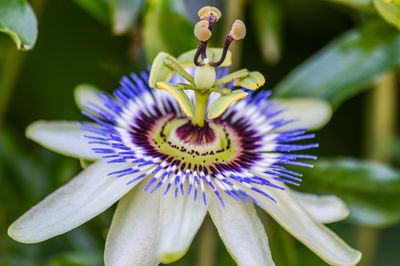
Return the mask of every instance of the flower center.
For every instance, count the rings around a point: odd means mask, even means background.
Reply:
[[[240,147],[236,145],[237,141],[235,141],[236,135],[230,128],[225,125],[213,121],[202,127],[193,125],[188,118],[182,118],[172,117],[154,125],[152,136],[157,136],[152,138],[151,142],[155,149],[174,158],[194,164],[198,164],[200,162],[204,165],[212,164],[220,162],[220,163],[233,160],[238,154]]]

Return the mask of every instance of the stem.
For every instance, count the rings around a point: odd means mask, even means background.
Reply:
[[[369,95],[367,107],[367,111],[366,140],[365,144],[367,157],[374,160],[387,163],[390,161],[389,152],[390,141],[394,138],[396,130],[397,112],[397,99],[396,76],[396,72],[389,72],[379,82]],[[374,265],[374,259],[377,247],[379,243],[380,230],[376,228],[365,226],[359,226],[357,229],[357,245],[364,255],[359,265],[367,266]]]
[[[366,138],[366,155],[371,159],[389,164],[390,158],[390,153],[389,151],[390,143],[393,139],[396,133],[397,109],[397,103],[396,72],[390,72],[385,75],[371,92],[369,99],[369,103],[367,107],[369,112],[367,116],[368,122],[366,130],[367,135]]]
[[[208,99],[210,94],[209,92],[205,93],[203,93],[199,91],[195,91],[195,96],[196,100],[195,107],[194,116],[192,120],[192,124],[195,125],[200,126],[200,127],[204,126],[205,120],[205,116],[207,104]]]
[[[244,20],[245,0],[229,0],[231,1],[226,1],[226,10],[225,15],[226,13],[225,26],[225,32],[229,31],[233,22],[238,18]],[[232,70],[238,69],[240,67],[241,61],[241,52],[243,44],[243,41],[237,41],[232,43],[230,47],[231,52],[235,55],[235,59],[230,68]]]
[[[215,263],[215,251],[217,242],[216,239],[216,233],[212,222],[209,216],[207,216],[204,221],[203,225],[201,229],[200,248],[199,247],[198,257],[197,262],[198,260],[198,266],[213,266]]]
[[[4,67],[4,71],[0,76],[0,122],[3,120],[9,104],[11,98],[12,92],[18,80],[18,77],[26,55],[25,52],[18,51],[14,44],[10,42],[5,50],[6,56],[3,63]]]

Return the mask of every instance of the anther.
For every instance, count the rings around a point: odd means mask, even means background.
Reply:
[[[197,23],[196,24],[194,30],[194,34],[197,39],[201,41],[206,41],[210,38],[212,34],[210,30],[209,29],[209,22],[206,20],[202,20]]]
[[[206,6],[202,8],[198,11],[198,16],[199,16],[201,20],[209,20],[210,16],[211,17],[215,18],[214,21],[218,21],[221,17],[222,15],[219,9],[215,7]]]
[[[230,34],[234,40],[240,40],[244,38],[246,34],[246,27],[244,23],[241,20],[237,19],[233,24],[231,29]]]

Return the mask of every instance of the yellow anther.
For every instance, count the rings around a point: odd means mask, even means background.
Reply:
[[[222,15],[219,9],[215,7],[205,6],[198,11],[198,15],[202,20],[212,16],[216,18],[216,22],[217,21],[221,18]]]
[[[236,40],[240,40],[244,38],[246,34],[246,27],[243,21],[242,21],[238,19],[237,21],[236,19],[232,26],[230,34],[231,34],[232,38]]]
[[[212,34],[208,27],[209,27],[209,22],[206,20],[202,20],[197,23],[196,24],[194,28],[194,34],[197,39],[201,41],[206,41],[210,38]]]

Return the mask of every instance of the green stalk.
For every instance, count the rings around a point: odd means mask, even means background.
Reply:
[[[226,4],[225,9],[226,9],[224,22],[224,32],[228,32],[230,30],[233,23],[236,19],[240,19],[244,20],[245,14],[244,15],[245,5],[246,0],[228,0],[230,1],[226,1]],[[241,53],[243,45],[243,40],[241,41],[236,41],[232,42],[232,43],[229,50],[235,55],[235,59],[230,67],[230,70],[235,70],[239,68],[241,64]],[[225,36],[222,37],[225,38]]]
[[[367,108],[366,141],[365,145],[366,149],[366,156],[373,160],[385,163],[390,163],[389,152],[390,141],[394,138],[396,132],[397,110],[397,99],[396,76],[396,72],[393,71],[386,74],[369,94]],[[359,226],[357,229],[357,245],[363,254],[363,258],[359,265],[364,266],[368,266],[375,265],[374,260],[376,254],[376,250],[379,243],[380,234],[380,230],[376,228],[365,226]]]
[[[215,265],[215,251],[217,243],[216,238],[217,233],[215,231],[213,224],[210,217],[208,215],[205,219],[201,229],[200,247],[199,249],[197,261],[198,261],[197,265],[200,266],[211,266]]]
[[[3,62],[3,71],[0,75],[0,124],[3,120],[6,112],[11,98],[12,92],[15,86],[24,61],[26,55],[25,52],[18,51],[15,45],[10,41],[7,48],[2,51],[6,53],[6,56]]]
[[[203,93],[199,91],[195,91],[195,96],[196,100],[195,107],[194,116],[192,120],[192,124],[195,125],[202,127],[205,123],[205,118],[207,102],[210,94],[209,92],[205,93]]]

